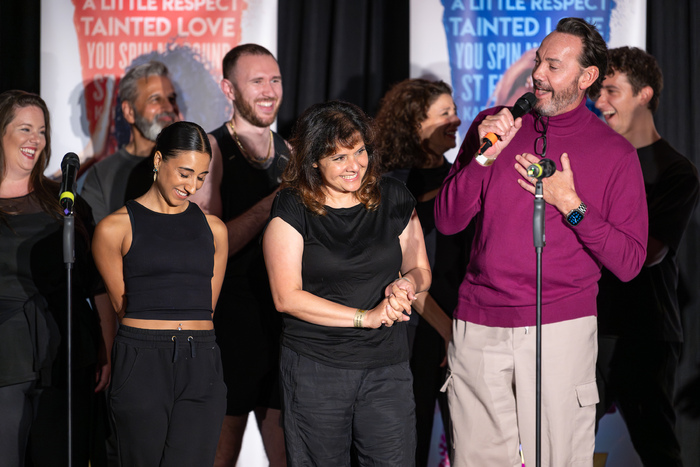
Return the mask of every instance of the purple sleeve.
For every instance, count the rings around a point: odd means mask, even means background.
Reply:
[[[481,195],[483,182],[489,171],[490,167],[484,167],[473,160],[479,145],[478,132],[478,126],[486,116],[497,112],[501,108],[494,108],[480,113],[473,121],[450,171],[436,197],[434,212],[437,229],[443,234],[450,235],[457,233],[465,229],[471,220],[481,209]]]
[[[603,266],[607,268],[621,280],[626,282],[637,276],[645,261],[648,232],[648,218],[646,198],[642,173],[636,151],[631,150],[622,158],[614,169],[614,174],[605,190],[605,198],[602,206],[588,206],[584,221],[572,228],[581,242]]]

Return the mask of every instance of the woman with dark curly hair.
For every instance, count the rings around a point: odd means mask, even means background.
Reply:
[[[409,320],[412,299],[430,286],[431,275],[413,198],[400,181],[379,177],[372,148],[373,132],[369,118],[355,105],[337,101],[311,106],[298,120],[291,142],[293,153],[284,175],[283,190],[276,197],[262,243],[275,305],[284,318],[280,363],[286,448],[289,466],[323,465],[350,466],[352,449],[356,452],[359,465],[412,466],[415,447],[415,424],[405,320]]]
[[[468,234],[462,233],[448,238],[436,231],[433,210],[435,196],[451,166],[443,154],[456,145],[456,132],[461,122],[457,115],[450,86],[441,81],[430,81],[423,79],[407,79],[393,86],[382,99],[375,123],[377,134],[376,145],[382,157],[382,167],[392,176],[405,182],[417,201],[416,209],[422,228],[433,275],[430,291],[418,295],[413,307],[418,313],[411,316],[408,328],[409,344],[411,351],[410,363],[414,378],[414,394],[416,405],[417,437],[416,466],[427,466],[431,439],[436,399],[440,402],[446,437],[450,439],[449,418],[446,396],[439,394],[445,377],[446,347],[452,336],[452,320],[450,315],[456,304],[459,283],[458,278],[463,276],[467,258]]]
[[[383,171],[390,171],[398,169],[409,169],[413,167],[426,168],[442,167],[447,162],[443,155],[446,151],[456,146],[456,133],[461,121],[457,116],[450,86],[441,81],[431,81],[423,79],[407,79],[393,86],[380,101],[380,107],[375,120],[375,124],[377,135],[376,148],[381,157],[380,166]]]

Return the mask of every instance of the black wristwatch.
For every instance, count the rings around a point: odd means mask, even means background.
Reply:
[[[584,218],[587,209],[586,205],[582,202],[577,208],[569,212],[566,216],[566,220],[571,226],[575,226],[579,224]]]

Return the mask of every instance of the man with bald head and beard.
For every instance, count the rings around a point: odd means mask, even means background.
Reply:
[[[225,96],[232,101],[234,113],[231,119],[209,134],[213,155],[207,182],[192,198],[206,213],[218,215],[227,225],[229,234],[229,258],[224,282],[214,316],[217,340],[221,349],[225,383],[228,387],[227,410],[219,441],[215,467],[236,466],[249,413],[254,411],[268,459],[272,467],[286,465],[283,431],[280,422],[280,397],[278,380],[281,319],[274,307],[259,239],[263,227],[268,218],[289,154],[287,142],[270,128],[277,115],[282,98],[282,79],[277,61],[267,49],[256,44],[245,44],[233,48],[223,59],[221,88]]]
[[[149,62],[130,68],[119,83],[119,94],[123,116],[130,126],[131,132],[131,141],[113,154],[95,164],[86,173],[81,195],[91,206],[96,223],[125,204],[127,200],[140,196],[148,190],[152,181],[146,173],[145,181],[136,187],[128,182],[134,178],[132,173],[137,166],[144,166],[147,173],[152,167],[152,163],[144,159],[151,158],[156,138],[163,128],[180,119],[174,88],[170,80],[167,67],[163,63],[156,61]]]
[[[607,68],[607,46],[595,27],[579,18],[564,18],[542,42],[536,53],[532,77],[536,99],[533,112],[515,119],[508,108],[487,109],[478,115],[467,134],[459,154],[436,199],[435,216],[437,229],[448,236],[464,229],[475,217],[476,230],[466,274],[461,284],[448,357],[450,372],[445,385],[454,426],[455,466],[520,466],[519,444],[528,466],[536,465],[536,337],[537,262],[532,232],[536,179],[528,174],[528,167],[546,157],[556,165],[556,173],[542,180],[547,248],[542,249],[542,369],[541,466],[593,466],[595,413],[598,396],[595,377],[596,347],[596,297],[602,264],[625,282],[635,277],[644,263],[647,234],[647,210],[640,164],[633,147],[586,108],[586,96],[598,94]],[[489,132],[501,137],[489,149],[479,152],[482,140]]]

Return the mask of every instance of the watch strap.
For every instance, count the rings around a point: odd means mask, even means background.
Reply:
[[[566,220],[570,225],[575,226],[579,224],[583,219],[587,210],[587,207],[582,201],[579,206],[575,209],[570,211],[566,216]]]

